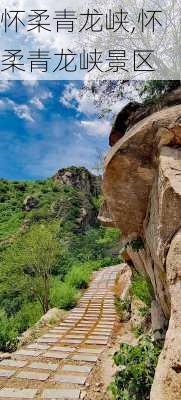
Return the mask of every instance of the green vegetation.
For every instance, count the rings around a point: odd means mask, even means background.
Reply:
[[[151,304],[152,301],[154,297],[154,293],[152,285],[150,281],[142,275],[136,273],[133,278],[131,292],[132,290],[132,295],[138,298],[145,303],[146,306],[150,308]]]
[[[117,294],[115,297],[115,303],[117,314],[120,320],[120,321],[124,321],[130,318],[131,307],[131,303],[130,298],[124,299],[126,300],[121,300],[121,299]]]
[[[52,286],[50,290],[50,303],[52,307],[55,307],[67,310],[69,310],[75,306],[77,302],[79,296],[77,290],[72,286],[63,282],[56,278],[55,279],[54,277]]]
[[[119,257],[115,256],[119,247],[119,235],[118,230],[100,227],[96,217],[101,199],[72,187],[56,183],[51,178],[44,181],[26,182],[8,181],[1,178],[0,183],[0,301],[1,305],[0,316],[0,350],[7,351],[12,351],[16,346],[21,333],[38,321],[47,310],[52,307],[57,307],[68,310],[75,306],[80,296],[80,291],[86,288],[91,277],[91,273],[96,270],[120,262]],[[84,220],[82,210],[86,210],[88,218]]]
[[[153,101],[157,102],[159,100],[160,96],[173,90],[179,87],[180,85],[180,81],[178,80],[154,80],[152,81],[147,81],[142,89],[140,94],[146,96],[145,101],[145,103],[153,102]]]
[[[114,354],[114,361],[116,366],[120,367],[114,378],[114,380],[110,386],[110,389],[112,393],[114,400],[148,400],[150,397],[150,391],[154,376],[156,366],[161,349],[160,345],[153,342],[150,337],[146,336],[139,340],[138,345],[134,346],[129,345],[125,343],[120,345],[120,350]]]
[[[91,269],[89,268],[85,268],[84,263],[82,266],[77,265],[73,266],[71,270],[67,275],[65,278],[65,283],[67,283],[67,285],[71,286],[77,289],[87,289],[91,274]]]
[[[130,242],[128,242],[126,246],[125,247],[131,246],[130,247],[136,252],[137,252],[142,249],[144,248],[144,244],[142,239],[140,238],[136,238],[138,239],[133,240]]]

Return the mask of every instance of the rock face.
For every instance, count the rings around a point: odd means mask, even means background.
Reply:
[[[100,190],[101,180],[99,176],[96,176],[90,173],[86,168],[82,167],[78,168],[79,167],[72,167],[68,168],[60,169],[53,178],[56,182],[57,182],[71,186],[89,195],[95,196],[99,194]]]
[[[23,204],[23,210],[26,211],[30,211],[38,206],[38,201],[35,197],[31,196],[27,196],[24,201]]]
[[[79,204],[79,209],[77,213],[76,221],[78,229],[83,231],[89,226],[95,226],[97,223],[97,217],[98,211],[95,205],[92,200],[93,197],[98,197],[101,192],[101,177],[94,175],[85,168],[83,167],[73,167],[68,168],[60,169],[53,178],[55,182],[60,183],[58,184],[69,186],[77,190],[77,201]],[[75,204],[67,201],[63,202],[59,199],[55,205],[57,217],[65,219],[69,219],[69,214]]]
[[[137,123],[152,114],[156,112],[161,110],[162,108],[167,107],[178,104],[181,104],[181,88],[177,86],[177,88],[158,99],[160,100],[155,102],[147,105],[135,102],[131,102],[126,105],[121,111],[118,115],[116,119],[110,134],[109,141],[110,146],[113,146],[120,138],[124,136],[125,132],[132,127]],[[176,86],[179,84],[176,82]]]
[[[105,162],[105,170],[103,180],[103,191],[106,202],[101,209],[99,219],[108,225],[118,227],[122,233],[123,243],[128,244],[127,251],[136,269],[149,277],[154,289],[156,302],[160,308],[160,318],[170,320],[164,348],[159,360],[150,400],[176,400],[181,398],[181,358],[180,348],[181,349],[181,228],[181,105],[176,105],[157,112],[145,118],[128,130],[122,138],[114,145],[109,153]],[[143,242],[137,249],[131,244]],[[166,322],[162,321],[164,326]]]

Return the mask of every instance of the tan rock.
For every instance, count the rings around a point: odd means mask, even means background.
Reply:
[[[132,328],[144,328],[145,326],[146,321],[146,317],[145,317],[142,315],[140,310],[144,308],[145,307],[145,303],[139,299],[137,298],[133,298],[131,304],[131,324]]]
[[[181,398],[181,286],[180,282],[181,272],[181,149],[181,104],[163,110],[151,115],[135,125],[113,146],[106,159],[103,181],[103,191],[106,203],[101,209],[99,218],[103,222],[109,219],[109,226],[115,226],[119,228],[122,234],[123,244],[128,243],[127,251],[137,271],[149,277],[154,288],[156,304],[162,309],[152,310],[155,326],[163,323],[164,317],[170,320],[163,351],[160,356],[150,400],[177,400]],[[141,238],[145,248],[134,249],[133,240]]]
[[[171,316],[168,330],[166,336],[164,348],[160,356],[156,371],[154,382],[152,388],[150,400],[180,400],[181,396],[181,229],[179,231],[172,240],[168,254],[166,263],[169,288],[171,299]]]
[[[105,161],[105,169],[102,186],[107,205],[98,218],[103,221],[108,216],[103,213],[107,209],[112,217],[113,224],[121,229],[124,238],[130,240],[142,235],[143,223],[146,213],[148,205],[149,196],[157,168],[157,159],[158,147],[164,133],[164,128],[167,128],[167,135],[169,126],[172,126],[172,130],[169,130],[170,134],[170,143],[174,143],[173,132],[173,126],[178,126],[178,117],[181,117],[181,106],[177,106],[160,111],[146,118],[137,124],[126,133],[124,137],[115,144],[109,153]],[[162,134],[158,133],[161,128]]]
[[[20,347],[31,342],[33,338],[38,337],[43,333],[43,331],[47,326],[54,325],[64,320],[68,313],[68,312],[65,311],[57,308],[52,308],[44,315],[42,317],[36,324],[24,332],[20,338],[19,343],[19,347]]]
[[[163,312],[160,305],[159,305],[157,301],[153,300],[151,306],[151,316],[152,330],[154,337],[155,341],[156,340],[164,339],[166,331],[167,323],[164,316]]]

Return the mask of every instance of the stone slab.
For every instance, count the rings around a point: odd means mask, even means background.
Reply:
[[[66,352],[74,352],[76,349],[74,347],[64,346],[60,347],[62,346],[55,346],[51,348],[51,351],[55,351]]]
[[[96,355],[79,354],[78,354],[73,356],[72,355],[72,360],[77,361],[93,362],[95,363],[98,359],[98,356]]]
[[[97,345],[106,345],[107,344],[107,340],[100,340],[94,339],[90,339],[88,340],[84,343],[88,344],[92,345],[90,344]]]
[[[30,350],[26,350],[22,349],[17,351],[16,351],[14,355],[17,356],[35,357],[37,357],[41,355],[42,353],[42,351]]]
[[[78,365],[74,364],[74,365],[69,364],[65,364],[62,369],[62,371],[70,372],[77,373],[75,372],[85,373],[89,374],[91,371],[93,367],[91,366],[82,365]]]
[[[26,366],[27,365],[27,361],[21,361],[9,359],[5,360],[7,359],[3,360],[0,364],[0,366],[11,367],[18,368],[22,368]]]
[[[72,389],[74,390],[68,389],[47,389],[43,391],[43,399],[46,400],[78,400],[80,397],[80,390],[78,389]]]
[[[47,339],[59,339],[63,336],[62,333],[57,333],[59,332],[55,333],[50,333],[42,336],[41,338],[45,339],[49,338]]]
[[[106,331],[93,331],[92,334],[92,336],[101,337],[105,336],[103,337],[107,338],[110,337],[111,333],[112,332],[108,333],[104,332]]]
[[[0,378],[4,378],[2,377],[7,378],[9,378],[13,376],[16,372],[16,370],[10,370],[0,369]]]
[[[84,329],[86,330],[73,330],[72,333],[74,335],[77,337],[76,335],[81,335],[82,337],[83,333],[85,336],[89,331],[89,329]]]
[[[66,374],[68,375],[60,374],[56,374],[52,379],[54,382],[59,383],[64,383],[73,384],[84,385],[86,381],[87,377],[87,375],[76,375]]]
[[[38,341],[38,343],[51,343],[49,344],[53,343],[56,343],[60,341],[60,339],[54,338],[39,338]]]
[[[85,319],[83,319],[79,324],[79,325],[83,324],[81,325],[92,325],[93,322],[91,321],[89,321]]]
[[[21,379],[32,380],[41,381],[45,381],[49,378],[49,374],[47,373],[33,372],[24,371],[20,372],[17,376],[17,378]]]
[[[48,358],[61,359],[66,359],[68,357],[69,353],[65,353],[57,351],[49,351],[51,352],[44,353],[43,356],[44,358]]]
[[[56,371],[58,367],[58,364],[46,363],[38,362],[34,362],[30,364],[29,367],[29,368],[34,369],[41,369],[45,370]]]
[[[38,391],[37,389],[20,389],[8,388],[4,388],[0,390],[0,398],[3,399],[11,399],[26,400],[30,400],[35,399],[35,397]]]
[[[81,348],[77,349],[77,353],[96,354],[98,355],[99,354],[103,351],[103,349],[95,348],[90,348],[86,347],[88,348]]]
[[[73,334],[71,335],[67,335],[66,338],[75,340],[80,339],[84,339],[86,335],[82,334],[74,334],[76,335]]]
[[[31,345],[30,343],[27,347],[26,345],[26,349],[41,350],[48,350],[50,346],[45,344],[33,343]]]
[[[108,336],[99,335],[93,334],[89,336],[88,339],[89,340],[95,340],[95,344],[96,342],[97,341],[101,341],[99,340],[107,342],[108,340]]]
[[[69,344],[79,344],[83,341],[80,339],[68,339],[66,338],[61,341],[66,344],[66,343]]]

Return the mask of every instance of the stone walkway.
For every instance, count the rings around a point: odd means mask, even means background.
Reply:
[[[120,267],[116,266],[104,269],[94,274],[94,278],[89,288],[81,299],[79,305],[71,312],[66,320],[31,344],[15,352],[10,360],[5,360],[0,363],[0,399],[11,399],[26,400],[30,399],[59,400],[76,400],[81,399],[85,388],[86,382],[94,366],[110,340],[116,317],[113,289],[115,284],[115,279]]]

